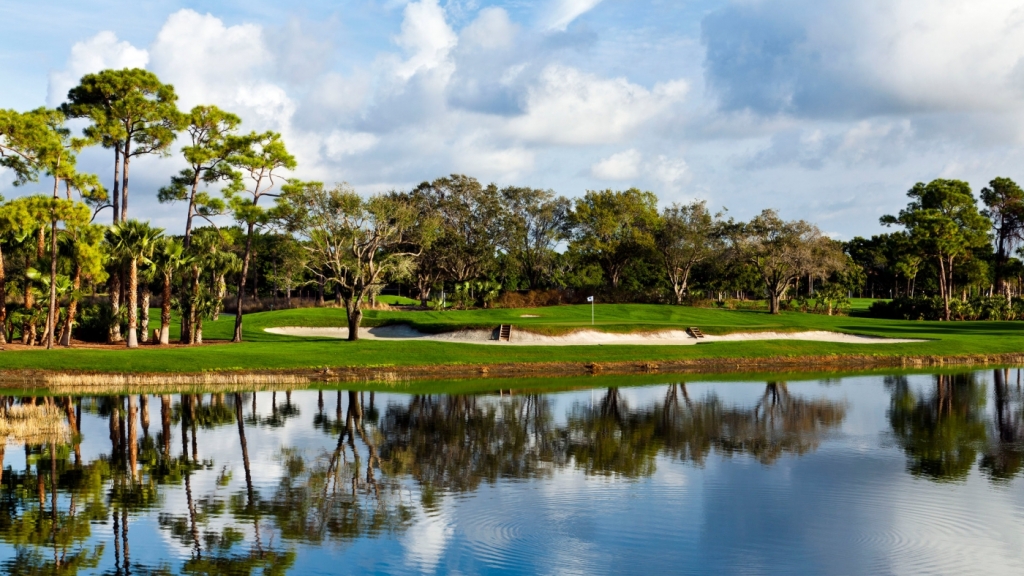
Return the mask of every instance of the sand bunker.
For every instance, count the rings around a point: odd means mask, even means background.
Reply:
[[[422,333],[406,325],[389,326],[359,329],[360,338],[370,340],[412,340],[435,341],[488,345],[553,346],[606,345],[693,345],[698,343],[761,340],[798,340],[855,344],[881,344],[922,342],[923,340],[870,337],[823,331],[814,331],[786,333],[772,332],[738,333],[719,336],[709,335],[699,341],[681,329],[646,333],[625,334],[609,333],[592,330],[582,330],[559,336],[549,336],[513,330],[511,342],[498,342],[496,330],[465,330],[436,334]],[[267,332],[282,335],[308,337],[348,338],[348,328],[279,327],[266,329]]]

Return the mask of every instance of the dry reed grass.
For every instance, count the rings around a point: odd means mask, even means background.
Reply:
[[[65,418],[65,411],[53,406],[17,405],[8,408],[0,417],[0,440],[4,440],[7,445],[35,445],[55,443],[62,444],[70,442],[70,431]]]

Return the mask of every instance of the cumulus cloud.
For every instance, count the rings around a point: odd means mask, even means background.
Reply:
[[[502,7],[477,8],[473,2],[419,0],[394,5],[401,18],[384,38],[392,44],[342,67],[331,64],[339,55],[332,39],[335,23],[293,20],[274,27],[250,21],[229,24],[218,15],[183,9],[170,15],[146,49],[136,48],[106,32],[76,46],[68,60],[66,86],[82,72],[122,65],[144,65],[177,89],[181,109],[209,103],[240,115],[243,130],[280,130],[299,164],[296,177],[351,182],[364,192],[403,187],[452,171],[470,173],[486,181],[558,186],[560,172],[606,180],[637,180],[629,185],[679,183],[687,178],[686,164],[645,141],[682,110],[690,85],[681,79],[639,84],[620,72],[611,76],[568,56],[581,47],[552,47],[550,31],[524,28]],[[139,185],[155,188],[179,167],[175,160],[157,160],[160,169],[139,174]],[[562,10],[564,26],[598,2],[562,2],[548,8]],[[610,147],[625,151],[595,163],[592,149]]]
[[[338,160],[344,157],[367,151],[377,144],[379,138],[373,134],[362,132],[352,132],[335,130],[328,135],[324,142],[324,149],[326,156],[334,160]]]
[[[634,149],[624,151],[614,154],[596,163],[591,166],[591,173],[593,177],[604,180],[629,180],[637,178],[640,173],[640,165],[642,161],[642,154]]]
[[[544,23],[545,28],[552,31],[564,31],[575,20],[582,15],[591,10],[599,4],[602,0],[552,0],[547,12]]]
[[[186,109],[199,104],[213,104],[240,114],[247,128],[281,130],[287,126],[296,106],[284,88],[267,80],[274,58],[266,44],[263,27],[253,24],[225,25],[222,20],[210,14],[203,15],[187,9],[172,14],[159,32],[151,48],[152,68],[164,81],[175,85],[181,108]]]
[[[606,79],[562,65],[550,65],[544,69],[535,85],[530,87],[525,99],[525,114],[510,121],[510,132],[528,141],[574,145],[615,143],[628,136],[652,119],[667,112],[685,97],[689,86],[683,80],[658,84],[651,90],[629,82],[626,78]]]
[[[534,168],[536,153],[519,145],[506,148],[497,148],[490,146],[478,136],[465,139],[454,147],[451,161],[451,165],[456,173],[477,174],[483,173],[500,180],[510,181],[521,178]]]
[[[394,41],[408,53],[409,57],[396,68],[396,72],[401,79],[407,80],[419,71],[436,69],[445,64],[449,53],[457,44],[458,38],[447,22],[444,11],[436,0],[423,0],[406,5],[404,11],[404,17],[399,34]]]
[[[829,164],[840,164],[851,168],[867,166],[887,166],[905,159],[914,136],[914,130],[910,121],[904,120],[865,120],[854,123],[823,127],[819,126],[799,128],[778,131],[771,136],[767,145],[751,155],[745,163],[746,168],[758,169],[771,168],[789,164],[798,165],[806,169],[818,170]]]
[[[629,149],[612,155],[599,161],[591,166],[590,172],[591,176],[600,180],[613,181],[630,181],[634,185],[640,178],[646,178],[657,183],[662,192],[668,191],[673,192],[677,191],[680,185],[686,182],[689,177],[689,169],[685,160],[664,154],[659,154],[649,159],[645,158],[641,152],[635,149]]]
[[[874,115],[957,110],[987,112],[1019,108],[1024,100],[1024,83],[1014,73],[1024,68],[1024,11],[1016,4],[999,0],[962,0],[937,3],[924,0],[840,0],[824,3],[811,0],[784,0],[777,2],[756,1],[731,4],[707,16],[702,23],[702,39],[707,51],[706,79],[725,110],[749,109],[762,114],[784,113],[817,118],[856,118]]]
[[[657,156],[650,164],[648,168],[654,179],[664,187],[674,191],[678,190],[679,186],[687,182],[690,177],[689,167],[685,160],[681,158],[676,158],[663,154]]]
[[[520,27],[512,22],[505,10],[498,7],[489,7],[480,11],[476,19],[460,32],[461,40],[470,47],[485,50],[506,50],[512,48]]]
[[[82,76],[106,69],[145,68],[150,58],[147,50],[136,48],[126,41],[119,41],[114,32],[104,31],[89,39],[74,44],[64,69],[50,73],[47,95],[47,102],[50,107],[60,105],[67,97],[68,91],[78,83]]]

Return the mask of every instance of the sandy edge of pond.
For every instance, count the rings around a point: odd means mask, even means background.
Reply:
[[[434,334],[423,333],[407,325],[390,325],[378,327],[360,328],[359,338],[369,340],[406,340],[435,341],[484,345],[555,346],[606,345],[693,345],[705,342],[720,342],[766,340],[794,340],[856,344],[888,344],[921,342],[925,340],[872,337],[824,331],[735,333],[724,335],[708,335],[699,340],[680,330],[670,330],[642,333],[610,333],[593,330],[579,330],[565,335],[553,336],[513,330],[511,342],[498,342],[496,330],[463,330]],[[301,337],[322,337],[344,339],[348,338],[349,331],[347,327],[278,327],[264,329],[268,333]]]

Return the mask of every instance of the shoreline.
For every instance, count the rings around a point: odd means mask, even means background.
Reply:
[[[201,387],[208,392],[211,388],[235,391],[241,390],[274,389],[322,384],[355,384],[399,391],[401,386],[419,382],[516,378],[556,378],[607,375],[722,375],[778,371],[795,372],[830,373],[880,369],[917,370],[933,368],[1004,366],[1024,364],[1024,353],[921,356],[847,355],[740,358],[696,358],[660,361],[562,362],[409,365],[405,366],[367,366],[257,370],[226,370],[176,373],[144,372],[131,373],[115,372],[28,370],[0,370],[0,386],[8,390],[43,390],[56,395],[118,390],[137,392],[179,391],[184,387]]]

